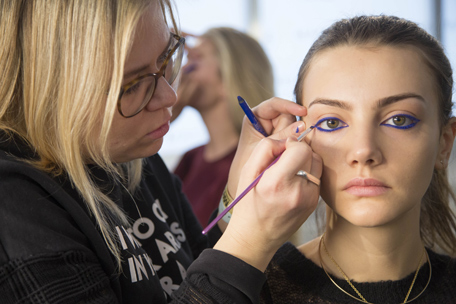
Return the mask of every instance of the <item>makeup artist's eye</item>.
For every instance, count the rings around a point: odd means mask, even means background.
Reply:
[[[134,84],[134,85],[130,87],[126,90],[125,89],[124,95],[129,95],[134,93],[139,90],[139,89],[141,85],[141,81],[138,82]]]
[[[396,115],[388,119],[381,123],[381,125],[382,125],[399,129],[408,129],[414,127],[420,120],[412,116],[404,114],[400,114],[402,115]]]
[[[321,131],[328,132],[332,132],[343,128],[348,127],[348,124],[337,118],[333,117],[325,117],[327,118],[320,119],[315,125],[316,128]]]

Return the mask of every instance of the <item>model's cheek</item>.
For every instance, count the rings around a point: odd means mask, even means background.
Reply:
[[[430,184],[434,170],[434,165],[437,154],[437,150],[432,148],[437,146],[435,144],[431,144],[432,140],[423,142],[430,143],[425,145],[422,143],[420,144],[415,141],[410,143],[407,148],[404,144],[403,150],[407,151],[400,160],[398,165],[402,164],[402,170],[408,173],[406,178],[408,179],[410,184],[418,187],[423,190],[423,194]]]
[[[348,127],[332,132],[325,132],[317,129],[313,132],[310,144],[314,152],[321,156],[323,160],[323,170],[321,178],[321,187],[320,192],[321,196],[325,202],[329,202],[334,201],[335,191],[333,191],[336,187],[338,178],[345,160],[344,155],[346,154],[345,150],[349,144],[345,141],[349,139],[347,135],[348,131]]]
[[[341,154],[343,146],[349,144],[349,143],[344,142],[344,139],[347,139],[348,127],[345,127],[335,131],[324,131],[320,130],[316,127],[311,137],[309,142],[314,152],[320,155],[324,159],[324,155],[332,155]]]

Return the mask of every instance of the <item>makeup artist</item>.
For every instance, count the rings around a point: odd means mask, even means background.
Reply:
[[[182,179],[182,190],[188,198],[196,216],[202,226],[206,226],[212,213],[218,206],[228,179],[229,168],[236,152],[242,125],[244,114],[237,101],[238,94],[245,97],[253,108],[261,102],[274,96],[274,89],[272,67],[264,51],[258,42],[248,35],[232,28],[221,27],[210,29],[200,36],[195,37],[196,43],[192,48],[188,47],[187,63],[182,69],[182,74],[177,92],[177,102],[173,107],[173,113],[172,120],[176,119],[184,106],[190,106],[198,111],[207,129],[209,136],[209,140],[207,144],[195,148],[185,153],[173,172]]]
[[[170,174],[157,153],[168,130],[171,116],[170,109],[176,102],[175,86],[181,64],[184,39],[168,30],[176,27],[170,1],[166,0],[81,0],[77,1],[19,0],[0,0],[0,68],[2,75],[0,82],[0,297],[2,304],[19,303],[203,303],[256,303],[265,277],[263,273],[276,250],[297,229],[316,206],[319,187],[294,174],[302,169],[319,178],[321,173],[321,161],[306,144],[297,142],[294,130],[304,131],[306,125],[293,117],[306,115],[306,108],[289,101],[272,98],[253,110],[271,138],[265,139],[246,121],[243,127],[235,162],[231,169],[228,183],[233,195],[241,191],[283,151],[281,159],[266,172],[263,179],[236,207],[229,225],[213,249],[207,249],[210,245],[181,190],[181,185],[176,176]]]
[[[456,132],[456,118],[452,116],[453,79],[451,65],[438,41],[414,23],[400,18],[387,16],[361,16],[339,21],[326,29],[313,45],[303,61],[295,88],[297,102],[307,107],[309,113],[303,120],[316,128],[306,139],[314,152],[321,156],[324,164],[321,180],[321,196],[326,206],[326,226],[322,235],[297,248],[289,243],[280,248],[266,271],[268,279],[262,293],[262,303],[456,303],[456,218],[450,204],[454,206],[455,196],[447,180],[447,168]]]

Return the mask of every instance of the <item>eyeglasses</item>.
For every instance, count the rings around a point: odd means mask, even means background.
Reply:
[[[160,69],[157,73],[149,73],[141,76],[123,86],[121,89],[117,105],[119,113],[125,118],[129,118],[135,116],[143,110],[152,98],[159,80],[162,75],[170,85],[175,81],[180,71],[184,50],[185,40],[186,39],[175,34],[171,33],[173,41],[169,48],[168,53]]]

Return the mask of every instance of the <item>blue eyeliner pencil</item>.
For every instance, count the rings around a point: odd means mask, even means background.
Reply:
[[[267,137],[268,135],[261,125],[260,123],[255,116],[247,103],[241,96],[238,96],[238,98],[239,104],[252,124],[254,128],[264,136]]]

